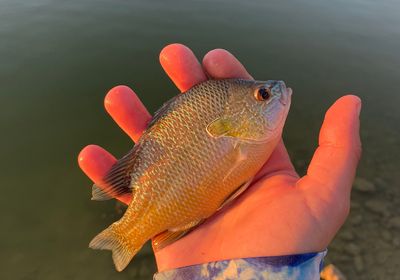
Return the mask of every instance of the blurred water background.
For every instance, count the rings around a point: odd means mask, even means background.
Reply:
[[[120,158],[133,145],[103,110],[103,98],[108,89],[119,84],[126,84],[134,89],[151,112],[178,92],[163,72],[158,62],[158,53],[167,43],[180,42],[192,48],[200,59],[208,50],[219,47],[228,49],[240,59],[254,77],[260,79],[283,79],[294,89],[293,104],[286,126],[284,138],[297,170],[303,175],[317,143],[318,132],[326,109],[340,96],[349,92],[355,93],[363,99],[362,122],[363,155],[352,196],[351,216],[330,247],[327,261],[335,264],[351,279],[395,279],[400,252],[400,172],[399,86],[400,74],[400,2],[393,0],[376,1],[360,0],[322,1],[310,0],[288,1],[215,1],[35,0],[0,0],[0,154],[1,186],[0,279],[150,279],[155,270],[153,255],[147,245],[123,273],[115,273],[110,254],[89,250],[87,246],[92,237],[121,215],[114,202],[90,202],[90,182],[77,167],[77,154],[85,144],[95,143],[107,148]]]

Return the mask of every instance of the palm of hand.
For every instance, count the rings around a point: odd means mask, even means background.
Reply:
[[[159,271],[194,264],[226,259],[261,256],[268,256],[321,251],[327,246],[346,218],[349,210],[350,191],[361,150],[358,132],[359,126],[358,116],[361,104],[356,96],[346,96],[341,98],[328,110],[320,134],[319,145],[311,162],[306,176],[299,178],[292,165],[282,140],[278,145],[268,161],[257,175],[254,182],[245,193],[232,204],[216,214],[185,237],[157,252],[156,257]],[[223,50],[213,50],[203,58],[203,69],[190,50],[183,45],[175,44],[165,47],[160,55],[160,61],[164,69],[181,91],[185,91],[194,85],[207,79],[205,73],[214,78],[251,78],[242,65],[229,53]],[[107,95],[105,101],[106,109],[123,130],[136,142],[151,117],[135,94],[128,87],[120,86],[111,90]],[[115,158],[98,146],[90,145],[83,149],[79,156],[79,164],[82,169],[95,183],[99,183],[104,175],[115,162]],[[116,198],[129,204],[130,196]]]

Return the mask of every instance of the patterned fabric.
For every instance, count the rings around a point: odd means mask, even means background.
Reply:
[[[184,267],[155,274],[153,280],[204,280],[208,279],[223,280],[243,279],[250,280],[257,280],[261,279],[270,280],[294,280],[305,279],[307,280],[320,279],[320,270],[322,269],[323,261],[326,251],[323,252],[294,255],[271,257],[264,257],[237,259],[213,262],[203,264]]]

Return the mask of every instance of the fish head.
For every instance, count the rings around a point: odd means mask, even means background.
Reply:
[[[290,107],[292,90],[286,87],[285,82],[276,80],[260,81],[236,80],[234,85],[231,86],[229,102],[224,113],[230,121],[233,127],[231,135],[244,139],[258,141],[268,141],[280,137]]]

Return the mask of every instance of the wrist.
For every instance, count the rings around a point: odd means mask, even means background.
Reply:
[[[205,279],[271,279],[319,279],[320,272],[323,264],[323,259],[326,254],[326,250],[322,252],[301,254],[270,257],[265,257],[247,258],[226,260],[206,263],[173,269],[157,273],[154,277],[155,280],[184,279],[196,279],[200,280]]]
[[[155,253],[158,271],[164,271],[189,266],[219,261],[234,259],[252,258],[272,256],[298,255],[310,252],[320,252],[325,250],[326,246],[316,246],[314,241],[311,245],[302,238],[296,242],[286,242],[270,239],[266,240],[262,238],[251,237],[250,233],[244,235],[243,240],[236,234],[236,238],[232,235],[223,234],[220,236],[217,234],[213,235],[212,238],[204,238],[204,236],[208,236],[203,228],[198,228],[187,236],[160,250]],[[209,229],[212,232],[221,232],[217,230]]]

